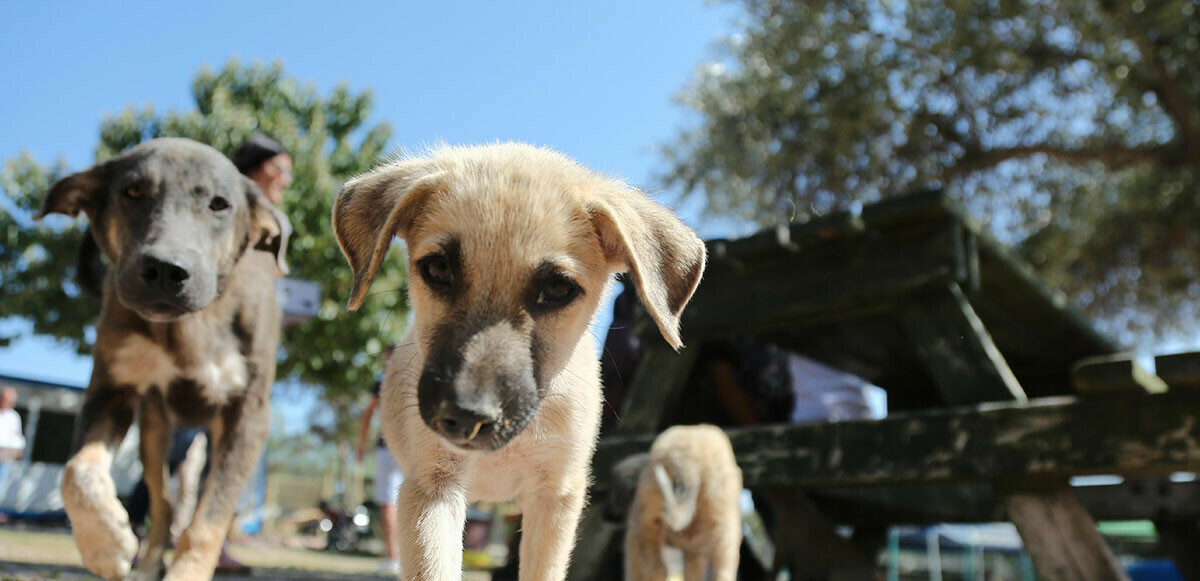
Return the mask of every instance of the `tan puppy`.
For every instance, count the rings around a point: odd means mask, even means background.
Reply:
[[[641,474],[634,502],[629,514],[625,545],[626,581],[660,581],[666,578],[667,572],[661,549],[668,545],[684,552],[684,581],[703,581],[710,566],[713,581],[735,581],[737,574],[741,536],[741,515],[739,503],[742,486],[742,476],[728,438],[720,428],[709,425],[671,427],[658,436],[651,448],[649,461]]]
[[[515,500],[524,510],[520,579],[563,580],[589,480],[589,466],[598,430],[602,400],[595,349],[586,330],[614,272],[632,271],[641,299],[671,346],[679,347],[679,315],[698,284],[706,259],[704,244],[670,212],[628,186],[599,175],[552,151],[512,143],[466,148],[441,148],[427,156],[399,160],[349,182],[338,195],[333,212],[334,230],[355,274],[349,308],[358,308],[395,235],[406,239],[409,253],[409,299],[415,315],[410,337],[392,356],[381,393],[384,435],[407,476],[399,492],[402,576],[406,579],[461,579],[462,527],[467,502]]]

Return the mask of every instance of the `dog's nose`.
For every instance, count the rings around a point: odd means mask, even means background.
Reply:
[[[160,259],[153,256],[145,256],[142,260],[140,274],[142,279],[148,286],[162,291],[177,292],[182,288],[190,276],[188,270],[178,264]]]
[[[470,409],[457,405],[443,405],[435,421],[436,428],[446,437],[453,440],[473,441],[485,439],[492,435],[500,415],[499,410],[491,406],[481,406],[477,409]]]

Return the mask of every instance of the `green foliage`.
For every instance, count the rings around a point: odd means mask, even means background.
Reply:
[[[1016,243],[1044,274],[1115,332],[1182,331],[1200,299],[1197,188],[1200,183],[1200,6],[1192,0],[1048,0],[930,0],[845,2],[830,0],[744,0],[746,11],[740,32],[729,39],[722,60],[703,66],[680,100],[700,114],[700,122],[663,149],[670,168],[662,180],[687,196],[705,196],[710,211],[774,225],[922,188],[947,187],[1005,241]]]
[[[319,316],[283,332],[283,351],[277,376],[325,387],[326,401],[344,407],[361,397],[373,383],[383,345],[398,336],[406,308],[403,265],[386,263],[371,295],[359,312],[345,312],[351,276],[337,245],[330,223],[332,199],[343,180],[376,164],[392,132],[386,124],[367,124],[372,104],[370,92],[353,93],[343,85],[324,96],[286,76],[280,65],[244,67],[233,61],[219,72],[202,70],[192,82],[196,111],[160,113],[151,108],[131,109],[102,120],[96,156],[100,161],[147,139],[165,136],[190,137],[230,155],[249,136],[258,130],[281,140],[294,158],[293,182],[285,193],[284,209],[295,230],[287,253],[292,277],[318,281],[323,292]],[[53,335],[87,353],[86,329],[98,313],[98,300],[78,299],[73,264],[82,225],[56,219],[35,227],[27,220],[54,179],[64,174],[64,168],[46,169],[25,155],[7,164],[0,183],[10,203],[0,203],[4,243],[0,249],[0,317],[24,317],[32,320],[35,333]]]
[[[79,353],[87,353],[86,337],[99,309],[99,301],[81,293],[74,283],[74,262],[83,227],[64,220],[46,220],[55,223],[56,228],[33,227],[31,217],[40,206],[42,197],[55,180],[66,173],[61,164],[53,168],[43,167],[27,155],[23,154],[5,164],[0,174],[0,189],[7,198],[0,198],[0,319],[19,317],[27,319],[32,325],[32,333],[53,336],[75,346]],[[0,336],[0,348],[7,345],[15,336]]]

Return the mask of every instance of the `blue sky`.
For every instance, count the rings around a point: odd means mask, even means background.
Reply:
[[[377,99],[373,119],[393,124],[393,147],[417,146],[439,140],[458,143],[511,139],[550,145],[590,166],[650,187],[662,163],[656,147],[690,121],[688,111],[671,101],[702,63],[717,57],[714,40],[731,32],[738,6],[694,0],[645,1],[569,2],[377,2],[331,6],[307,2],[121,3],[119,10],[97,2],[0,3],[0,128],[0,158],[9,159],[25,149],[44,163],[62,159],[75,169],[90,165],[101,119],[131,105],[190,111],[190,80],[201,67],[218,68],[234,56],[245,63],[283,61],[288,73],[326,92],[343,80],[354,89],[372,88]],[[78,385],[86,385],[91,363],[49,340],[35,337],[0,351],[0,372]],[[706,236],[733,234],[733,226],[701,223],[694,206],[680,212]]]

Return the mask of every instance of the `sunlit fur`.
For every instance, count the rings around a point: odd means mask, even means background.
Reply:
[[[524,511],[520,577],[524,580],[563,580],[587,486],[601,410],[599,370],[591,335],[585,332],[614,273],[636,269],[639,292],[670,344],[679,346],[679,314],[699,282],[706,254],[702,242],[670,212],[622,183],[597,174],[556,153],[522,144],[497,144],[483,147],[445,148],[392,162],[348,183],[334,204],[334,230],[355,274],[350,307],[359,305],[395,235],[407,240],[409,256],[409,299],[415,315],[409,336],[391,357],[381,392],[385,439],[407,475],[399,494],[402,569],[404,579],[461,579],[462,525],[468,500],[516,501]],[[417,391],[423,377],[441,373],[430,360],[445,356],[447,349],[461,368],[453,378],[443,378],[444,389],[473,397],[493,384],[505,390],[502,421],[511,421],[508,431],[500,428],[485,445],[449,441],[429,420],[430,406]],[[418,266],[422,258],[454,241],[467,283],[451,297],[425,283]],[[546,310],[536,305],[530,282],[546,263],[571,277],[583,290],[568,306]],[[532,380],[511,379],[532,368]]]

